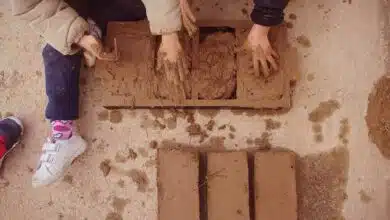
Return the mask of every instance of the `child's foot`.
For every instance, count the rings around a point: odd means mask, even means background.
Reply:
[[[2,120],[0,120],[0,168],[1,166],[3,161],[7,154],[12,151],[12,149],[16,146],[20,139],[23,131],[23,126],[21,122],[18,118],[14,117],[9,117]]]
[[[72,126],[71,121],[53,121],[52,124],[52,137],[48,138],[47,142],[43,145],[43,151],[36,171],[33,177],[32,182],[33,187],[37,187],[49,185],[57,180],[62,177],[66,169],[70,166],[73,161],[85,151],[86,147],[86,142],[82,138],[82,137],[72,131]]]

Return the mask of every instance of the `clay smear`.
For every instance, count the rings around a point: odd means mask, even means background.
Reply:
[[[369,136],[372,142],[377,146],[379,150],[385,158],[390,159],[390,78],[383,76],[377,83],[373,89],[369,97],[368,103],[367,114],[365,119],[368,127],[369,132]]]
[[[206,36],[204,40],[200,42],[199,49],[199,69],[196,69],[193,73],[191,82],[193,87],[193,98],[198,99],[214,100],[215,99],[229,99],[234,96],[237,82],[236,79],[237,68],[234,55],[235,45],[231,43],[236,41],[233,33],[218,32]]]

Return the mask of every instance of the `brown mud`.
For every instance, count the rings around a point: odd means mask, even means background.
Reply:
[[[378,148],[381,153],[385,158],[390,159],[390,78],[385,76],[379,79],[372,91],[369,97],[366,117],[365,117],[369,132],[369,136],[371,140]]]
[[[297,172],[298,208],[299,220],[318,220],[343,219],[343,204],[347,197],[346,188],[348,179],[349,161],[349,150],[345,147],[337,147],[330,151],[305,156],[299,159]]]

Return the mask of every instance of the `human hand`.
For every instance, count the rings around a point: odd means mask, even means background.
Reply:
[[[198,27],[196,25],[196,19],[187,0],[180,0],[180,6],[183,23],[183,25],[187,31],[189,35],[190,36],[191,36],[198,31]]]
[[[105,52],[104,49],[102,42],[98,39],[92,35],[84,35],[77,44],[82,48],[84,49],[84,56],[86,59],[88,67],[89,66],[93,65],[96,58],[100,60],[112,61],[116,61],[119,57],[117,49],[116,40],[115,38],[114,41],[114,51],[112,52]]]
[[[188,65],[188,61],[186,57],[179,39],[178,33],[170,33],[172,34],[162,35],[161,44],[158,53],[157,69],[165,73],[168,81],[172,82],[176,85],[182,85],[182,83],[185,79],[185,77],[189,72]]]
[[[271,71],[269,65],[270,64],[273,70],[277,72],[278,68],[277,60],[279,57],[272,47],[269,41],[268,35],[270,27],[263,26],[256,24],[254,24],[248,36],[247,42],[247,46],[252,50],[252,56],[255,73],[255,75],[260,76],[261,72],[263,73],[265,77],[269,76]],[[262,70],[260,72],[260,65]]]

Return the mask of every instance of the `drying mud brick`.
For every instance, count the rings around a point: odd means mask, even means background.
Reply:
[[[194,12],[198,25],[204,27],[215,27],[219,26],[240,27],[249,27],[251,24],[250,14],[253,8],[253,0],[222,0],[224,1],[216,0],[192,0],[192,11]]]
[[[187,152],[169,149],[158,149],[158,168],[157,172],[158,196],[158,220],[200,220],[198,180],[199,174],[199,155],[195,152]]]
[[[248,173],[247,152],[226,152],[224,153],[209,153],[207,157],[207,183],[208,187],[207,196],[207,202],[208,220],[250,220],[249,211],[249,194]]]
[[[192,91],[192,99],[202,99],[206,100],[223,99],[231,99],[235,95],[236,85],[236,75],[237,69],[235,61],[235,37],[233,33],[227,32],[215,32],[209,33],[201,32],[200,37],[204,39],[199,39],[199,48],[194,55],[199,61],[198,65],[195,64],[191,75]]]
[[[255,182],[254,186],[255,196],[255,212],[256,220],[272,219],[273,220],[297,220],[297,198],[296,189],[295,154],[290,152],[259,152],[255,154],[254,175]]]

